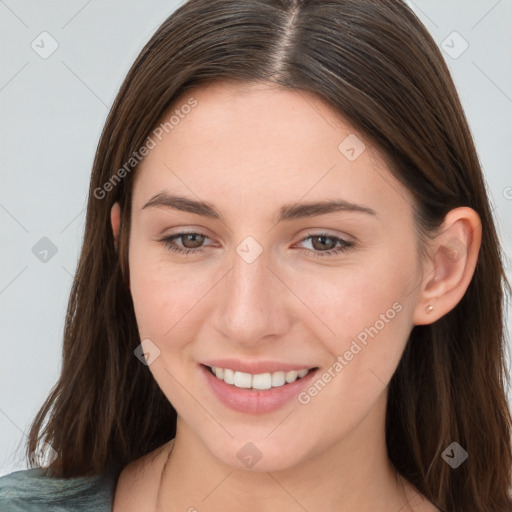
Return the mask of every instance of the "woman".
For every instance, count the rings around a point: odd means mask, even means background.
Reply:
[[[164,22],[135,61],[112,107],[97,150],[91,180],[84,241],[67,313],[62,375],[33,423],[26,452],[30,459],[44,440],[57,455],[47,469],[22,470],[0,479],[1,510],[50,510],[58,504],[69,510],[183,510],[476,511],[511,511],[511,417],[505,394],[503,299],[507,283],[478,157],[453,82],[435,43],[410,9],[400,1],[189,0]]]

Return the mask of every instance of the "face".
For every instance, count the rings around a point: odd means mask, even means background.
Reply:
[[[134,187],[129,252],[130,285],[140,334],[150,358],[149,368],[160,388],[179,413],[178,429],[197,438],[218,461],[243,468],[248,456],[262,456],[255,469],[264,471],[288,468],[337,446],[362,431],[363,419],[374,418],[364,435],[382,432],[387,384],[396,369],[411,330],[421,272],[416,245],[411,194],[394,178],[375,150],[327,104],[311,94],[265,84],[237,86],[226,82],[197,88],[180,98],[172,108],[181,112],[177,123],[154,139],[156,144],[139,166]],[[194,108],[181,108],[194,97]],[[325,207],[328,202],[338,202],[338,207]],[[222,368],[214,376],[210,367]],[[343,202],[358,206],[342,208]]]

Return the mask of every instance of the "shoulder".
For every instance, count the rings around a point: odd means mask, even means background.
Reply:
[[[113,482],[107,475],[100,475],[87,477],[67,478],[56,478],[48,476],[43,468],[33,468],[14,472],[0,477],[0,511],[5,512],[41,512],[59,510],[64,510],[72,512],[83,512],[93,510],[99,512],[110,512]]]
[[[151,509],[151,505],[156,505],[156,498],[161,474],[174,440],[172,440],[140,458],[133,461],[124,467],[120,474],[115,491],[113,506],[113,512],[137,512]]]

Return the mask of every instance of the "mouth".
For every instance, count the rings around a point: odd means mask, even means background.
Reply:
[[[299,365],[271,364],[251,365],[252,373],[240,370],[249,370],[249,365],[231,361],[228,367],[227,360],[223,365],[220,361],[215,364],[198,364],[200,372],[205,380],[206,387],[214,399],[230,409],[244,414],[263,414],[272,412],[282,408],[296,399],[301,391],[310,386],[319,370],[319,367],[308,367]]]
[[[258,390],[262,391],[277,388],[291,384],[307,376],[312,371],[316,370],[318,367],[309,368],[305,368],[298,370],[291,370],[287,371],[283,370],[272,372],[253,374],[220,367],[203,365],[218,379],[229,385],[239,388],[246,389]]]

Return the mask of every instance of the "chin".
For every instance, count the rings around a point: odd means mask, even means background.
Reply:
[[[303,452],[304,448],[303,443],[291,443],[289,439],[286,443],[280,440],[276,443],[272,443],[267,440],[257,441],[243,440],[239,439],[231,439],[225,443],[215,443],[211,446],[208,442],[207,446],[211,453],[223,464],[239,470],[245,470],[253,472],[272,472],[286,470],[301,463],[308,456]]]

